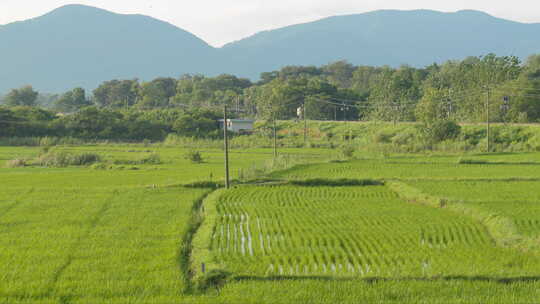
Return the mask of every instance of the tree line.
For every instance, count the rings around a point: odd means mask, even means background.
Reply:
[[[184,110],[180,109],[158,109],[146,111],[139,111],[131,109],[125,110],[116,110],[92,106],[83,108],[79,111],[70,115],[59,115],[51,111],[35,107],[18,106],[14,107],[0,107],[0,137],[69,137],[87,140],[119,140],[123,141],[162,140],[169,134],[174,133],[184,136],[212,138],[220,135],[217,122],[220,116],[215,111],[203,109]]]
[[[44,123],[33,116],[25,116],[22,112],[34,113],[42,119],[46,117],[57,124],[66,124],[62,127],[51,126],[55,134],[74,132],[71,123],[84,116],[88,121],[88,129],[92,128],[96,121],[110,122],[127,120],[120,126],[108,126],[109,131],[94,131],[96,137],[108,136],[122,129],[123,135],[134,139],[146,136],[145,132],[154,134],[178,131],[175,126],[190,124],[192,129],[184,128],[186,135],[197,131],[214,132],[216,128],[215,120],[218,116],[217,109],[226,104],[230,107],[242,109],[242,116],[259,119],[297,119],[299,107],[307,119],[318,120],[353,120],[420,121],[428,124],[443,120],[459,122],[486,122],[488,112],[492,122],[518,122],[523,123],[540,122],[540,55],[534,55],[522,63],[517,57],[489,55],[479,57],[471,57],[458,61],[450,61],[421,68],[404,65],[397,68],[388,67],[356,66],[342,60],[321,67],[309,66],[288,66],[276,71],[262,73],[259,81],[255,82],[232,75],[222,75],[215,77],[207,77],[200,75],[184,75],[177,79],[163,77],[145,82],[135,79],[106,81],[89,94],[82,88],[77,88],[59,95],[38,94],[31,86],[14,89],[2,98],[4,105],[0,119],[4,121],[10,116],[20,122]],[[82,134],[71,134],[85,137],[83,128],[73,128]],[[44,109],[23,110],[19,107],[39,107]],[[152,130],[143,132],[138,129]]]

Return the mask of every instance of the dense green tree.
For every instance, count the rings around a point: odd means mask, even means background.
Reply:
[[[514,57],[498,57],[492,54],[482,57],[469,57],[462,61],[450,61],[442,65],[437,69],[432,71],[422,85],[426,90],[432,88],[446,90],[448,97],[453,103],[455,111],[455,118],[460,121],[467,121],[472,122],[485,121],[487,112],[486,108],[487,92],[489,88],[492,95],[497,95],[506,83],[516,80],[522,71],[522,67],[518,58]],[[494,118],[502,116],[497,113],[500,107],[496,101],[491,108],[490,106],[490,111]],[[494,100],[502,100],[502,96],[491,96],[498,97]]]
[[[27,86],[17,89],[13,89],[5,98],[5,104],[9,106],[35,106],[37,98],[39,93],[32,88],[32,86]]]
[[[346,61],[338,61],[333,63],[332,63],[322,67],[322,70],[328,81],[330,83],[337,87],[344,88],[350,88],[352,85],[353,74],[357,68],[351,64]]]
[[[336,104],[348,104],[347,102],[335,101],[332,99],[343,97],[350,97],[351,91],[341,91],[335,86],[320,77],[307,78],[305,77],[295,78],[285,79],[277,78],[266,84],[250,90],[246,91],[248,98],[256,107],[257,116],[262,119],[287,119],[298,118],[297,113],[297,109],[305,107],[305,114],[307,119],[319,119],[324,120],[335,119],[337,108]],[[351,111],[348,118],[352,119],[356,118],[357,112]]]
[[[297,109],[303,105],[305,97],[304,91],[306,83],[307,83],[305,79],[297,80],[289,80],[289,81],[277,78],[256,90],[252,96],[255,100],[258,117],[262,119],[288,119],[295,118]]]
[[[91,101],[86,98],[86,94],[84,88],[76,88],[71,91],[64,93],[54,104],[54,109],[58,111],[68,113],[75,112],[79,110],[84,107],[92,105]]]
[[[58,94],[44,93],[40,93],[37,98],[36,103],[39,106],[45,108],[53,108],[53,107],[55,103],[61,96]]]
[[[18,107],[14,107],[10,109],[15,117],[20,120],[32,122],[49,122],[55,119],[56,115],[53,112],[35,107],[22,106]]]
[[[17,121],[19,120],[14,114],[11,110],[6,107],[0,106],[0,137],[3,137],[12,136],[15,132],[17,125]]]
[[[8,136],[13,137],[50,136],[56,135],[54,131],[49,128],[50,123],[57,118],[55,114],[49,111],[37,107],[23,106],[6,108],[0,107],[0,137]]]
[[[209,106],[221,105],[225,104],[234,105],[240,101],[240,97],[244,90],[252,86],[251,81],[231,75],[224,74],[216,77],[210,78],[198,75],[185,75],[179,79],[177,86],[177,93],[174,99],[174,103],[183,105],[199,107],[204,105]]]
[[[162,140],[168,133],[172,133],[172,124],[152,117],[145,112],[137,111],[122,112],[123,115],[121,123],[125,126],[126,134],[118,134],[118,138],[133,140],[142,140],[146,139],[151,140]],[[151,113],[162,112],[168,112],[171,110],[155,110]]]
[[[176,120],[180,117],[185,114],[185,110],[181,108],[172,108],[168,109],[157,109],[147,110],[143,111],[135,110],[128,112],[128,115],[132,115],[132,113],[136,113],[139,120],[140,119],[150,121],[150,122],[163,124],[167,126],[172,126]]]
[[[176,95],[176,80],[172,78],[158,78],[150,82],[145,82],[140,86],[139,95],[140,99],[137,106],[141,108],[146,108],[167,107],[170,105],[170,101],[172,97]]]
[[[429,126],[435,124],[435,122],[442,120],[450,119],[452,116],[452,107],[449,101],[447,91],[443,89],[429,88],[424,91],[424,95],[420,101],[416,106],[415,111],[415,115],[418,120]]]
[[[488,55],[479,57],[470,57],[460,61],[449,61],[442,64],[433,64],[424,68],[414,68],[406,65],[396,68],[385,66],[381,67],[355,66],[345,61],[338,61],[321,67],[309,66],[286,66],[279,70],[261,74],[261,81],[255,84],[249,80],[226,74],[213,77],[198,75],[184,75],[178,80],[171,78],[159,78],[141,84],[136,80],[114,80],[105,82],[93,92],[93,102],[101,107],[122,109],[123,116],[152,122],[157,125],[162,118],[169,132],[181,116],[186,120],[194,108],[220,108],[226,103],[233,109],[242,108],[242,115],[264,119],[297,119],[297,109],[304,106],[307,119],[374,119],[390,121],[433,121],[441,118],[463,122],[484,122],[487,118],[487,102],[489,97],[489,118],[495,122],[535,122],[540,120],[540,78],[540,55],[532,56],[523,66],[517,57]],[[63,112],[74,112],[87,105],[82,89],[76,89],[63,95],[55,104],[57,109]],[[20,99],[28,90],[19,89],[12,92],[11,99]],[[145,110],[143,116],[132,116],[130,109],[134,104],[137,111]],[[175,107],[175,112],[156,110]],[[11,104],[26,104],[20,101]]]
[[[498,114],[498,120],[508,122],[540,122],[540,55],[536,55],[529,58],[523,67],[523,71],[516,80],[508,82],[498,90],[494,92],[494,107]]]
[[[367,117],[372,119],[402,121],[410,121],[414,120],[414,109],[415,105],[422,96],[421,84],[426,76],[426,72],[407,66],[402,66],[398,69],[393,69],[389,67],[383,68],[374,78],[370,91],[369,100],[370,112]]]
[[[271,72],[265,72],[261,73],[260,77],[260,81],[256,84],[261,85],[262,85],[266,84],[279,77],[279,71],[273,71]]]
[[[374,85],[378,78],[378,75],[388,68],[379,68],[367,66],[361,66],[356,68],[352,75],[351,84],[352,89],[365,98],[369,96]]]
[[[119,108],[126,108],[135,105],[137,101],[138,93],[140,87],[138,80],[111,80],[103,83],[96,89],[93,92],[93,100],[95,104],[102,107]]]
[[[187,113],[181,116],[173,125],[173,130],[178,134],[183,136],[200,138],[217,136],[219,133],[218,129],[219,129],[218,121],[219,117],[214,113],[210,111],[202,111],[198,110],[191,113]]]
[[[322,69],[315,66],[286,66],[277,71],[267,72],[261,73],[261,81],[257,84],[263,85],[268,83],[276,79],[287,80],[302,78],[320,77],[323,73]]]

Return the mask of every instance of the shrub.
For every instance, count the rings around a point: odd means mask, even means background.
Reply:
[[[203,158],[200,152],[192,150],[187,152],[184,157],[185,159],[190,161],[193,163],[201,163],[203,162]]]
[[[40,150],[39,155],[43,155],[48,153],[51,149],[51,147],[49,146],[43,146]]]
[[[227,283],[231,276],[231,273],[221,270],[212,270],[199,278],[196,283],[196,286],[199,291],[205,291],[211,288],[217,289],[221,287]]]
[[[71,155],[70,164],[70,165],[81,166],[88,165],[100,162],[101,158],[98,154],[85,152],[87,153],[77,154]]]
[[[24,167],[27,165],[27,159],[17,158],[12,160],[7,161],[5,165],[7,168],[11,168]]]
[[[160,164],[162,163],[160,155],[157,153],[151,153],[151,154],[139,160],[138,164]]]
[[[114,164],[117,165],[136,165],[153,164],[155,165],[162,164],[161,158],[159,154],[157,153],[151,153],[151,154],[147,156],[142,156],[144,157],[134,160],[114,160]]]
[[[395,135],[392,133],[390,133],[384,130],[381,130],[374,135],[373,141],[378,144],[385,143],[390,143],[392,138]]]
[[[341,154],[346,158],[352,158],[354,154],[355,150],[356,149],[352,146],[343,146],[341,149]]]
[[[51,151],[53,152],[48,152],[38,157],[37,162],[38,165],[46,167],[64,167],[69,166],[69,153],[68,153],[64,151],[59,152]]]
[[[102,158],[97,154],[93,153],[89,153],[75,154],[64,151],[48,151],[48,152],[39,156],[37,160],[37,164],[41,166],[48,167],[58,167],[77,166],[81,166],[90,165],[99,162]]]
[[[107,164],[103,163],[96,163],[91,166],[92,169],[97,170],[106,170],[110,168]]]
[[[396,134],[391,140],[391,142],[395,145],[409,145],[414,143],[415,141],[415,134],[408,129],[405,130]]]
[[[461,127],[456,123],[452,121],[436,121],[431,127],[431,139],[435,142],[440,142],[445,140],[454,139],[460,135],[461,131]]]

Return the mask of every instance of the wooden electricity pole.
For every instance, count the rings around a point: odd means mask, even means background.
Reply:
[[[491,88],[487,87],[487,100],[486,104],[487,122],[487,150],[488,154],[491,150],[490,135],[490,89]]]
[[[308,145],[307,144],[307,124],[306,111],[306,107],[305,100],[303,104],[303,109],[302,113],[304,121],[304,146]]]
[[[224,105],[224,125],[223,123],[224,131],[224,140],[225,160],[225,185],[226,189],[230,189],[230,185],[229,164],[229,154],[228,133],[228,124],[227,109],[227,105]]]
[[[274,118],[273,123],[273,148],[274,158],[276,159],[278,155],[277,148],[277,134],[276,125],[276,121]]]

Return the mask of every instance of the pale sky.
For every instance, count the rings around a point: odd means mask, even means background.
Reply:
[[[194,34],[214,46],[221,46],[226,43],[241,39],[263,30],[273,29],[288,25],[312,21],[330,16],[337,15],[361,13],[381,9],[429,9],[450,12],[466,9],[481,10],[497,17],[523,22],[540,22],[540,0],[514,0],[510,1],[496,0],[337,0],[148,0],[24,0],[0,0],[0,24],[37,17],[63,5],[76,3],[98,7],[119,13],[137,13],[151,16],[171,23]]]

